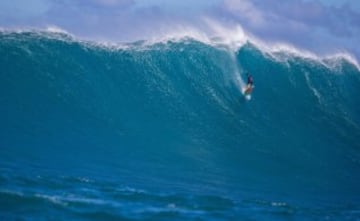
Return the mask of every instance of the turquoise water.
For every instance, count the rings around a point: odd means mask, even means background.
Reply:
[[[315,220],[360,220],[360,73],[356,65],[342,57],[318,59],[287,52],[268,52],[249,42],[235,51],[221,45],[210,45],[191,39],[153,43],[143,42],[107,46],[93,42],[79,41],[66,34],[39,32],[2,32],[0,38],[0,220]],[[255,86],[250,102],[245,100],[240,88],[246,71],[253,74]]]

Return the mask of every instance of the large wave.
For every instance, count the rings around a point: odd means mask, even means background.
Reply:
[[[338,55],[324,58],[287,47],[264,46],[255,41],[247,40],[235,45],[218,38],[210,38],[204,42],[192,37],[169,38],[158,41],[141,41],[124,44],[102,44],[89,41],[81,41],[66,33],[40,31],[1,31],[0,36],[0,104],[1,158],[6,161],[46,162],[46,168],[71,168],[75,170],[87,169],[93,171],[94,176],[104,175],[125,177],[130,180],[140,179],[149,186],[155,185],[188,190],[192,188],[231,192],[247,189],[264,192],[302,194],[319,194],[359,196],[360,146],[358,140],[360,136],[360,74],[356,60],[347,55]],[[245,72],[250,72],[256,81],[252,101],[246,101],[240,92]]]

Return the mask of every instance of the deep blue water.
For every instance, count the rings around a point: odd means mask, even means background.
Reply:
[[[266,52],[249,42],[234,52],[223,46],[208,45],[192,39],[154,43],[137,42],[115,47],[77,40],[65,34],[38,32],[0,32],[0,220],[360,220],[360,73],[356,66],[344,58],[321,59],[309,58],[284,51],[275,53]],[[250,101],[246,101],[241,94],[239,78],[245,78],[245,72],[253,73],[255,88]]]

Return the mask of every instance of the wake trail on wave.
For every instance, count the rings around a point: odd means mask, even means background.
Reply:
[[[235,84],[239,90],[240,93],[243,93],[243,87],[244,89],[246,85],[245,82],[241,76],[243,76],[240,74],[246,72],[240,67],[242,66],[237,65],[236,58],[236,54],[230,51],[229,52],[229,53],[231,60],[234,65],[234,70],[232,76],[233,76],[233,80]]]

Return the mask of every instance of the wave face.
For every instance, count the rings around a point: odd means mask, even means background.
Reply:
[[[267,52],[249,42],[234,52],[221,45],[210,45],[191,39],[153,43],[139,42],[113,47],[75,40],[66,34],[34,32],[1,32],[0,37],[0,123],[0,218],[7,220],[26,218],[33,219],[92,219],[97,220],[130,219],[180,220],[193,219],[214,220],[249,219],[263,220],[296,219],[355,219],[359,217],[360,175],[360,73],[356,66],[344,58],[309,58],[285,51]],[[251,101],[244,100],[240,89],[246,72],[253,73],[255,87]]]

